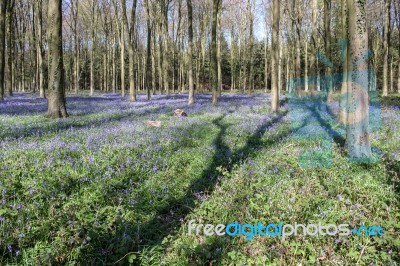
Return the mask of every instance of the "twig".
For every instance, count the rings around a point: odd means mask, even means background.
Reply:
[[[283,149],[286,149],[290,147],[294,146],[294,144],[292,143],[290,144]]]
[[[112,264],[114,265],[118,263],[123,260],[126,256],[133,254],[141,254],[138,252],[130,252],[126,254],[121,258],[117,261]]]
[[[361,251],[361,252],[356,264],[358,265],[361,258],[365,250],[365,249],[367,246],[369,242],[368,240],[367,243],[366,243]]]

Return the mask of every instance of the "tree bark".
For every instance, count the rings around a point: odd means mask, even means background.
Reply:
[[[134,63],[135,65],[134,48],[135,30],[136,16],[136,12],[137,0],[133,0],[131,12],[130,25],[129,25],[127,16],[126,11],[126,0],[122,0],[123,14],[123,19],[126,32],[127,30],[128,36],[128,43],[129,65],[129,77],[130,88],[129,90],[130,94],[130,98],[129,100],[134,103],[137,99],[136,98],[135,72]]]
[[[161,22],[158,28],[158,36],[157,55],[157,63],[158,81],[158,87],[161,95],[163,92],[163,77],[162,62],[164,58],[162,54],[163,52],[163,48],[161,36],[162,28]]]
[[[49,58],[49,86],[48,109],[47,115],[52,118],[62,118],[69,117],[66,108],[66,104],[64,84],[63,52],[62,45],[62,5],[61,0],[49,0],[48,7],[48,36]]]
[[[279,0],[273,0],[273,10],[272,41],[272,61],[271,63],[272,67],[271,71],[272,77],[272,89],[271,106],[273,112],[278,112],[280,107],[279,94],[279,76],[278,72],[279,66],[279,34],[280,12],[280,4]]]
[[[393,60],[393,56],[391,57],[390,72],[390,79],[389,83],[390,91],[392,94],[394,90],[393,84],[394,80],[393,71],[393,64],[394,64]]]
[[[268,68],[268,37],[266,37],[265,45],[264,50],[265,55],[264,56],[265,61],[264,62],[264,81],[265,93],[267,93],[268,89],[268,79],[269,75],[268,70],[269,66]]]
[[[308,36],[305,42],[305,71],[304,75],[305,83],[305,91],[309,91],[308,76],[308,40]]]
[[[384,26],[383,47],[383,88],[383,96],[388,96],[388,66],[389,46],[389,27],[390,19],[389,21],[390,14],[389,16],[390,10],[390,4],[391,0],[384,0],[385,7],[384,14]]]
[[[79,85],[80,79],[79,75],[80,75],[80,47],[79,41],[78,30],[77,28],[78,24],[79,6],[78,1],[71,1],[71,3],[72,7],[71,7],[73,18],[73,25],[74,43],[74,47],[75,55],[74,53],[75,58],[74,63],[75,61],[74,72],[74,89],[76,94],[78,93],[79,89]],[[37,2],[41,1],[43,0],[40,0]]]
[[[217,104],[218,100],[218,70],[217,49],[217,37],[218,39],[217,32],[218,17],[220,10],[220,2],[223,0],[213,0],[213,8],[212,23],[211,44],[211,52],[212,84],[212,102],[214,105]]]
[[[157,88],[156,87],[156,61],[155,63],[156,57],[156,50],[155,52],[156,46],[156,30],[153,30],[152,34],[153,34],[151,45],[151,72],[152,70],[151,79],[152,86],[151,90],[152,95],[156,95]],[[154,29],[155,27],[153,24],[152,28]]]
[[[6,12],[7,0],[0,0],[0,101],[4,100],[5,82],[5,47],[6,27]]]
[[[346,143],[349,159],[356,162],[362,162],[371,158],[372,154],[371,150],[369,134],[369,109],[368,86],[368,59],[366,53],[368,50],[368,37],[365,7],[365,2],[356,0],[347,0],[348,8],[349,34],[350,47],[349,48],[349,78],[347,100],[347,125],[346,134],[347,136]],[[361,54],[364,54],[361,62],[356,64]]]
[[[234,92],[236,87],[235,85],[236,83],[237,78],[236,75],[237,74],[236,69],[236,62],[235,58],[236,46],[235,44],[236,40],[234,30],[234,26],[232,26],[231,29],[230,44],[231,48],[230,53],[230,60],[231,78],[231,91]]]
[[[398,77],[397,86],[398,94],[400,94],[400,60],[399,58],[398,67]]]
[[[324,38],[325,46],[325,56],[329,59],[331,59],[331,0],[324,0],[324,24],[325,34]],[[332,72],[330,67],[325,65],[325,76],[326,74],[325,81],[325,87],[326,85],[325,91],[329,93],[331,92],[332,88],[332,81],[331,74]]]
[[[7,75],[7,87],[8,93],[11,97],[13,95],[14,83],[14,76],[13,78],[14,73],[13,69],[14,53],[14,31],[13,27],[14,9],[15,2],[14,0],[10,0],[8,1],[7,10],[7,31],[8,35],[7,46],[7,65],[8,71],[6,75]]]
[[[169,63],[168,58],[169,50],[168,23],[168,8],[165,4],[165,2],[162,2],[163,19],[164,31],[163,29],[164,35],[164,50],[165,48],[163,59],[163,67],[164,73],[163,72],[164,79],[163,77],[164,83],[164,91],[168,94],[170,93],[169,88]]]
[[[312,46],[311,59],[311,64],[310,69],[314,76],[317,74],[316,68],[317,62],[316,56],[317,50],[317,37],[318,39],[317,32],[317,20],[318,4],[318,0],[312,0],[312,35],[311,42]],[[341,0],[344,1],[346,0]]]
[[[121,71],[120,75],[121,83],[121,91],[122,97],[125,97],[125,36],[124,31],[125,33],[124,24],[125,23],[121,23],[120,36],[120,45],[121,49],[120,54],[121,67],[120,65]]]
[[[95,29],[97,17],[96,10],[96,4],[97,4],[96,0],[92,0],[91,5],[92,10],[90,11],[92,12],[91,16],[91,40],[90,65],[90,96],[93,96],[95,91],[95,79],[94,74],[95,68],[94,70],[95,60],[95,53],[96,33]]]
[[[192,4],[192,0],[187,0],[188,14],[188,33],[189,37],[188,52],[188,69],[189,89],[189,95],[188,104],[190,105],[194,104],[195,99],[194,96],[193,72],[193,53],[192,55],[193,47],[193,15]]]
[[[397,89],[399,94],[400,94],[400,1],[397,1],[397,5],[398,4],[396,9],[397,11],[397,22],[398,30],[399,34],[398,39],[398,72]]]
[[[348,82],[347,84],[348,78],[347,58],[348,56],[348,45],[346,40],[347,38],[347,29],[346,25],[347,17],[347,5],[346,0],[341,0],[341,36],[344,47],[342,56],[343,75],[341,87],[341,96],[339,104],[340,105],[340,109],[341,111],[344,107],[345,109],[346,102],[347,88]],[[338,117],[339,122],[343,124],[346,123],[347,119],[347,112],[339,112],[339,119]]]
[[[217,22],[217,53],[218,73],[218,97],[221,97],[222,93],[222,75],[221,56],[221,44],[222,34],[221,19],[222,13],[221,15],[222,5],[222,0],[220,2],[220,3]]]
[[[145,85],[147,96],[147,100],[151,100],[151,74],[152,70],[151,63],[151,47],[152,29],[150,13],[150,8],[148,0],[145,0],[146,11],[147,17],[147,43],[146,62]]]
[[[249,28],[249,55],[249,90],[248,88],[249,94],[251,94],[254,87],[254,42],[253,38],[254,26],[254,21],[252,4],[251,0],[248,0],[248,4]]]
[[[295,76],[299,78],[301,77],[301,14],[298,0],[293,0],[293,9],[295,16],[294,20],[295,19],[294,23],[295,25],[294,29],[295,31],[295,41],[296,57],[296,61],[295,63],[296,67]]]

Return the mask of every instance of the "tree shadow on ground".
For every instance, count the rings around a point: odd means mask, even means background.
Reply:
[[[115,112],[107,114],[103,117],[90,119],[92,121],[82,121],[82,122],[74,120],[50,120],[46,121],[42,124],[30,124],[24,127],[22,131],[20,127],[17,127],[17,130],[9,129],[9,132],[4,131],[0,133],[0,139],[10,138],[14,139],[17,138],[35,136],[43,136],[48,134],[59,133],[67,130],[71,128],[77,129],[81,129],[90,128],[96,126],[104,126],[111,123],[127,119],[131,120],[148,118],[153,115],[167,113],[172,113],[174,109],[173,107],[164,106],[160,106],[153,109],[136,110],[134,109],[130,111],[126,112]]]
[[[47,111],[47,101],[46,99],[34,97],[30,94],[19,94],[15,97],[9,97],[4,101],[0,103],[0,115],[8,115],[12,116],[25,115],[36,115],[45,114]],[[89,114],[96,112],[89,109],[99,103],[110,102],[110,103],[120,101],[122,98],[102,97],[97,96],[89,97],[75,96],[71,96],[67,98],[67,110],[68,108],[68,104],[74,104],[76,103],[81,104],[80,108]]]
[[[219,173],[217,168],[222,165],[227,171],[231,171],[233,166],[239,164],[248,157],[254,156],[258,148],[268,146],[275,144],[281,139],[290,135],[290,131],[276,136],[266,141],[262,139],[265,132],[276,124],[282,121],[288,112],[285,112],[275,116],[258,127],[256,131],[248,138],[244,147],[233,152],[223,140],[229,125],[223,122],[226,114],[215,119],[211,122],[219,129],[219,131],[213,142],[215,148],[212,157],[212,163],[205,168],[198,179],[191,183],[184,196],[172,201],[168,202],[166,206],[158,210],[153,219],[146,223],[138,224],[131,223],[127,224],[122,222],[116,226],[119,228],[117,235],[121,235],[125,232],[127,227],[132,229],[132,234],[137,236],[131,247],[131,252],[140,252],[144,249],[148,249],[161,244],[165,237],[177,234],[181,225],[181,221],[199,204],[196,194],[203,193],[211,194],[213,191],[218,180]],[[111,236],[107,235],[100,236],[101,242],[107,242]],[[125,259],[120,265],[127,264]],[[125,254],[120,254],[121,258]],[[83,256],[80,260],[84,260]]]
[[[387,154],[383,156],[382,161],[384,164],[386,168],[387,173],[386,178],[387,176],[387,184],[391,186],[393,186],[394,190],[398,195],[399,197],[398,201],[400,202],[400,161],[398,160],[393,159]]]
[[[210,104],[210,95],[196,95],[198,101],[197,106],[187,107],[186,102],[187,96],[172,94],[154,97],[151,101],[143,100],[133,103],[129,103],[125,98],[96,96],[92,97],[71,96],[67,98],[71,105],[80,105],[75,109],[71,110],[72,116],[68,119],[62,119],[58,120],[48,119],[35,123],[25,124],[22,131],[19,125],[16,130],[10,129],[10,125],[6,125],[0,135],[0,139],[9,138],[16,138],[34,136],[40,136],[57,132],[58,133],[72,128],[79,129],[89,128],[95,126],[102,126],[117,121],[122,121],[126,119],[135,120],[151,119],[155,116],[168,113],[172,115],[174,110],[178,108],[184,108],[190,111]],[[47,111],[47,103],[45,99],[25,98],[30,95],[21,94],[21,97],[11,98],[0,105],[0,115],[12,115],[43,114]],[[224,104],[249,105],[248,100],[253,100],[252,96],[240,97],[227,95],[220,98],[220,102]],[[90,118],[82,122],[72,118],[82,117],[99,112],[104,112],[105,116]],[[118,108],[114,109],[110,112],[106,106],[99,109],[99,102],[105,103],[111,106],[119,104],[123,104]],[[180,102],[166,102],[177,98]],[[78,115],[73,113],[78,111]]]
[[[346,139],[337,131],[332,127],[332,121],[337,120],[335,115],[328,107],[328,112],[331,116],[332,120],[327,122],[321,115],[319,110],[320,106],[316,106],[308,107],[313,116],[317,119],[320,124],[338,146],[340,152],[342,156],[348,156],[345,148]],[[391,158],[389,154],[382,154],[381,160],[377,163],[381,163],[385,166],[387,174],[386,175],[386,182],[389,186],[393,186],[394,189],[397,194],[400,195],[400,161]],[[375,164],[361,163],[360,164],[363,168],[367,170],[372,170]]]
[[[342,135],[342,134],[334,129],[332,125],[334,120],[336,120],[336,116],[330,111],[329,107],[326,107],[327,111],[327,112],[331,117],[331,119],[327,121],[327,120],[322,117],[320,110],[325,107],[323,103],[319,103],[319,104],[312,106],[307,106],[310,111],[313,117],[317,119],[318,122],[325,131],[333,140],[338,146],[340,149],[343,156],[344,149],[346,140]]]
[[[305,121],[297,127],[267,139],[268,140],[261,140],[264,133],[274,125],[280,122],[287,113],[285,112],[270,121],[260,125],[256,131],[248,138],[244,147],[236,151],[230,158],[225,158],[231,162],[226,164],[226,170],[231,171],[233,165],[243,162],[246,159],[255,157],[256,153],[255,152],[261,147],[268,148],[278,143],[283,139],[292,135],[292,133],[300,129],[306,125]],[[191,259],[191,265],[219,265],[223,257],[223,251],[215,252],[215,249],[222,247],[218,240],[212,242],[199,245],[194,249],[187,250],[185,251]],[[157,242],[153,242],[153,245],[160,244]],[[206,259],[207,263],[203,264]],[[190,193],[187,197],[191,197]],[[214,167],[218,165],[211,165]]]

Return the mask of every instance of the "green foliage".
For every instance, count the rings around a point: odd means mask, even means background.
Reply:
[[[383,129],[373,135],[373,144],[385,154],[383,161],[370,166],[349,164],[340,146],[333,144],[332,169],[310,169],[298,167],[299,150],[311,148],[308,142],[294,142],[290,137],[290,123],[284,120],[274,124],[264,132],[256,132],[267,112],[266,106],[255,106],[224,115],[204,111],[191,114],[186,120],[178,120],[161,114],[163,129],[145,128],[143,120],[124,123],[110,120],[107,126],[96,126],[75,131],[65,131],[55,134],[57,126],[76,126],[103,121],[108,115],[103,113],[68,119],[60,124],[38,117],[1,117],[9,123],[1,137],[8,136],[18,124],[22,124],[22,136],[28,135],[26,128],[38,123],[47,133],[26,137],[27,146],[19,146],[16,139],[1,148],[1,198],[7,203],[0,206],[0,216],[6,219],[0,223],[0,265],[88,265],[105,265],[119,261],[117,265],[353,265],[393,265],[400,260],[399,157],[400,140],[395,133],[400,124],[398,109],[384,109]],[[353,225],[379,225],[385,229],[385,237],[368,238],[361,236],[351,236],[346,238],[324,237],[290,237],[285,239],[258,236],[248,242],[242,237],[222,237],[188,236],[188,222],[193,219],[213,224],[237,221],[244,223],[319,223],[349,223]],[[12,255],[7,251],[9,245],[13,251]]]

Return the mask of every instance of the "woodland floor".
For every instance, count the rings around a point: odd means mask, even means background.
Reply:
[[[187,95],[154,96],[153,101],[146,101],[142,95],[135,104],[112,94],[89,97],[69,95],[67,101],[70,119],[52,120],[45,117],[46,101],[29,94],[17,94],[0,104],[0,265],[110,265],[118,261],[118,265],[258,265],[394,265],[400,258],[400,97],[394,96],[381,100],[382,129],[372,134],[372,142],[379,161],[371,165],[357,165],[348,163],[343,145],[343,131],[326,111],[311,106],[308,112],[293,112],[290,101],[284,101],[280,114],[270,114],[269,94],[241,95],[223,95],[218,106],[210,105],[210,95],[198,95],[196,104],[190,108],[186,106]],[[244,237],[188,235],[188,224],[191,219],[216,225],[238,221],[242,223],[310,223],[364,225],[379,225],[385,229],[383,237],[350,236],[343,238],[330,236],[320,237],[256,237],[247,242]],[[302,149],[321,147],[321,142],[295,137],[322,127],[327,135],[334,139],[331,153],[326,153],[322,163],[331,162],[331,168],[302,168],[299,164],[299,154]],[[185,118],[173,118],[173,110],[182,107],[189,115]],[[161,120],[161,128],[147,127],[146,120]]]

